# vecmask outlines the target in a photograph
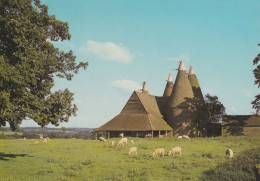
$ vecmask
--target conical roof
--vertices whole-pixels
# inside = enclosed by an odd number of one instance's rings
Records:
[[[172,91],[173,87],[173,80],[171,74],[168,74],[168,78],[167,82],[163,96],[163,97],[170,96],[171,96]]]
[[[194,97],[198,98],[200,100],[204,100],[203,96],[198,80],[196,76],[195,71],[193,67],[194,66],[190,66],[189,72],[189,76],[188,76],[190,83],[191,84],[194,95]]]
[[[185,98],[193,98],[194,95],[192,89],[191,85],[188,78],[185,66],[183,61],[180,61],[179,66],[178,73],[175,82],[172,92],[171,97],[168,104],[169,107],[176,107],[185,102]]]

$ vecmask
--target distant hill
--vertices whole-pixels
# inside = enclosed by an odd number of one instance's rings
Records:
[[[33,134],[33,138],[42,136],[47,137],[47,136],[51,138],[79,138],[92,139],[92,132],[94,128],[65,128],[65,131],[64,131],[60,128],[50,128],[30,127],[21,127],[15,131],[13,131],[9,128],[5,127],[4,128],[0,128],[0,132],[2,132],[1,134],[5,135],[4,137],[0,137],[0,139],[3,138],[8,138],[12,137],[13,134],[18,133],[19,133],[20,137],[31,138]],[[18,135],[17,138],[19,138]]]

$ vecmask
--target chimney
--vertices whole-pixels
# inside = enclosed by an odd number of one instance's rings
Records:
[[[146,82],[143,82],[142,94],[143,93],[148,94],[148,91]]]

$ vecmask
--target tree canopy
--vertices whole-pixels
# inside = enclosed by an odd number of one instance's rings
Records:
[[[206,94],[205,96],[205,100],[204,104],[199,104],[199,106],[197,106],[198,110],[197,126],[198,131],[200,131],[202,135],[206,135],[209,133],[209,129],[212,127],[211,123],[220,123],[222,120],[224,115],[226,114],[224,105],[219,101],[217,96],[211,96],[210,94]]]
[[[257,66],[253,71],[255,79],[255,84],[259,86],[257,87],[260,88],[260,66],[259,61],[260,63],[259,59],[260,61],[260,52],[255,59],[253,61],[253,65],[256,65]],[[255,96],[255,100],[252,103],[254,110],[255,108],[257,112],[260,111],[260,94],[259,94]],[[260,45],[260,44],[258,45],[259,47]]]
[[[43,127],[50,123],[57,126],[62,122],[68,122],[70,117],[76,114],[77,108],[73,101],[73,94],[68,89],[55,91],[51,91],[54,85],[54,77],[65,78],[72,81],[73,76],[82,68],[86,69],[88,63],[84,62],[76,63],[76,59],[72,51],[66,52],[54,47],[51,41],[57,41],[70,40],[71,36],[69,32],[69,27],[68,22],[63,22],[59,20],[53,15],[49,15],[47,5],[41,4],[40,0],[1,0],[0,3],[0,127],[5,126],[8,121],[12,129],[17,129],[24,119],[32,119],[39,125]]]

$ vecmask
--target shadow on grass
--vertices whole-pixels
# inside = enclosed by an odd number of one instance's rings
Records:
[[[225,181],[234,181],[232,180],[241,181],[245,181],[243,180],[252,181],[250,180],[255,181],[254,166],[255,164],[260,163],[260,148],[255,148],[257,149],[250,149],[243,152],[238,155],[234,155],[234,158],[230,159],[227,158],[227,161],[217,166],[216,168],[208,170],[203,173],[203,178],[200,180],[207,180],[216,181],[220,180]]]
[[[6,161],[10,160],[7,158],[25,157],[34,157],[27,154],[7,154],[0,152],[0,160]]]

